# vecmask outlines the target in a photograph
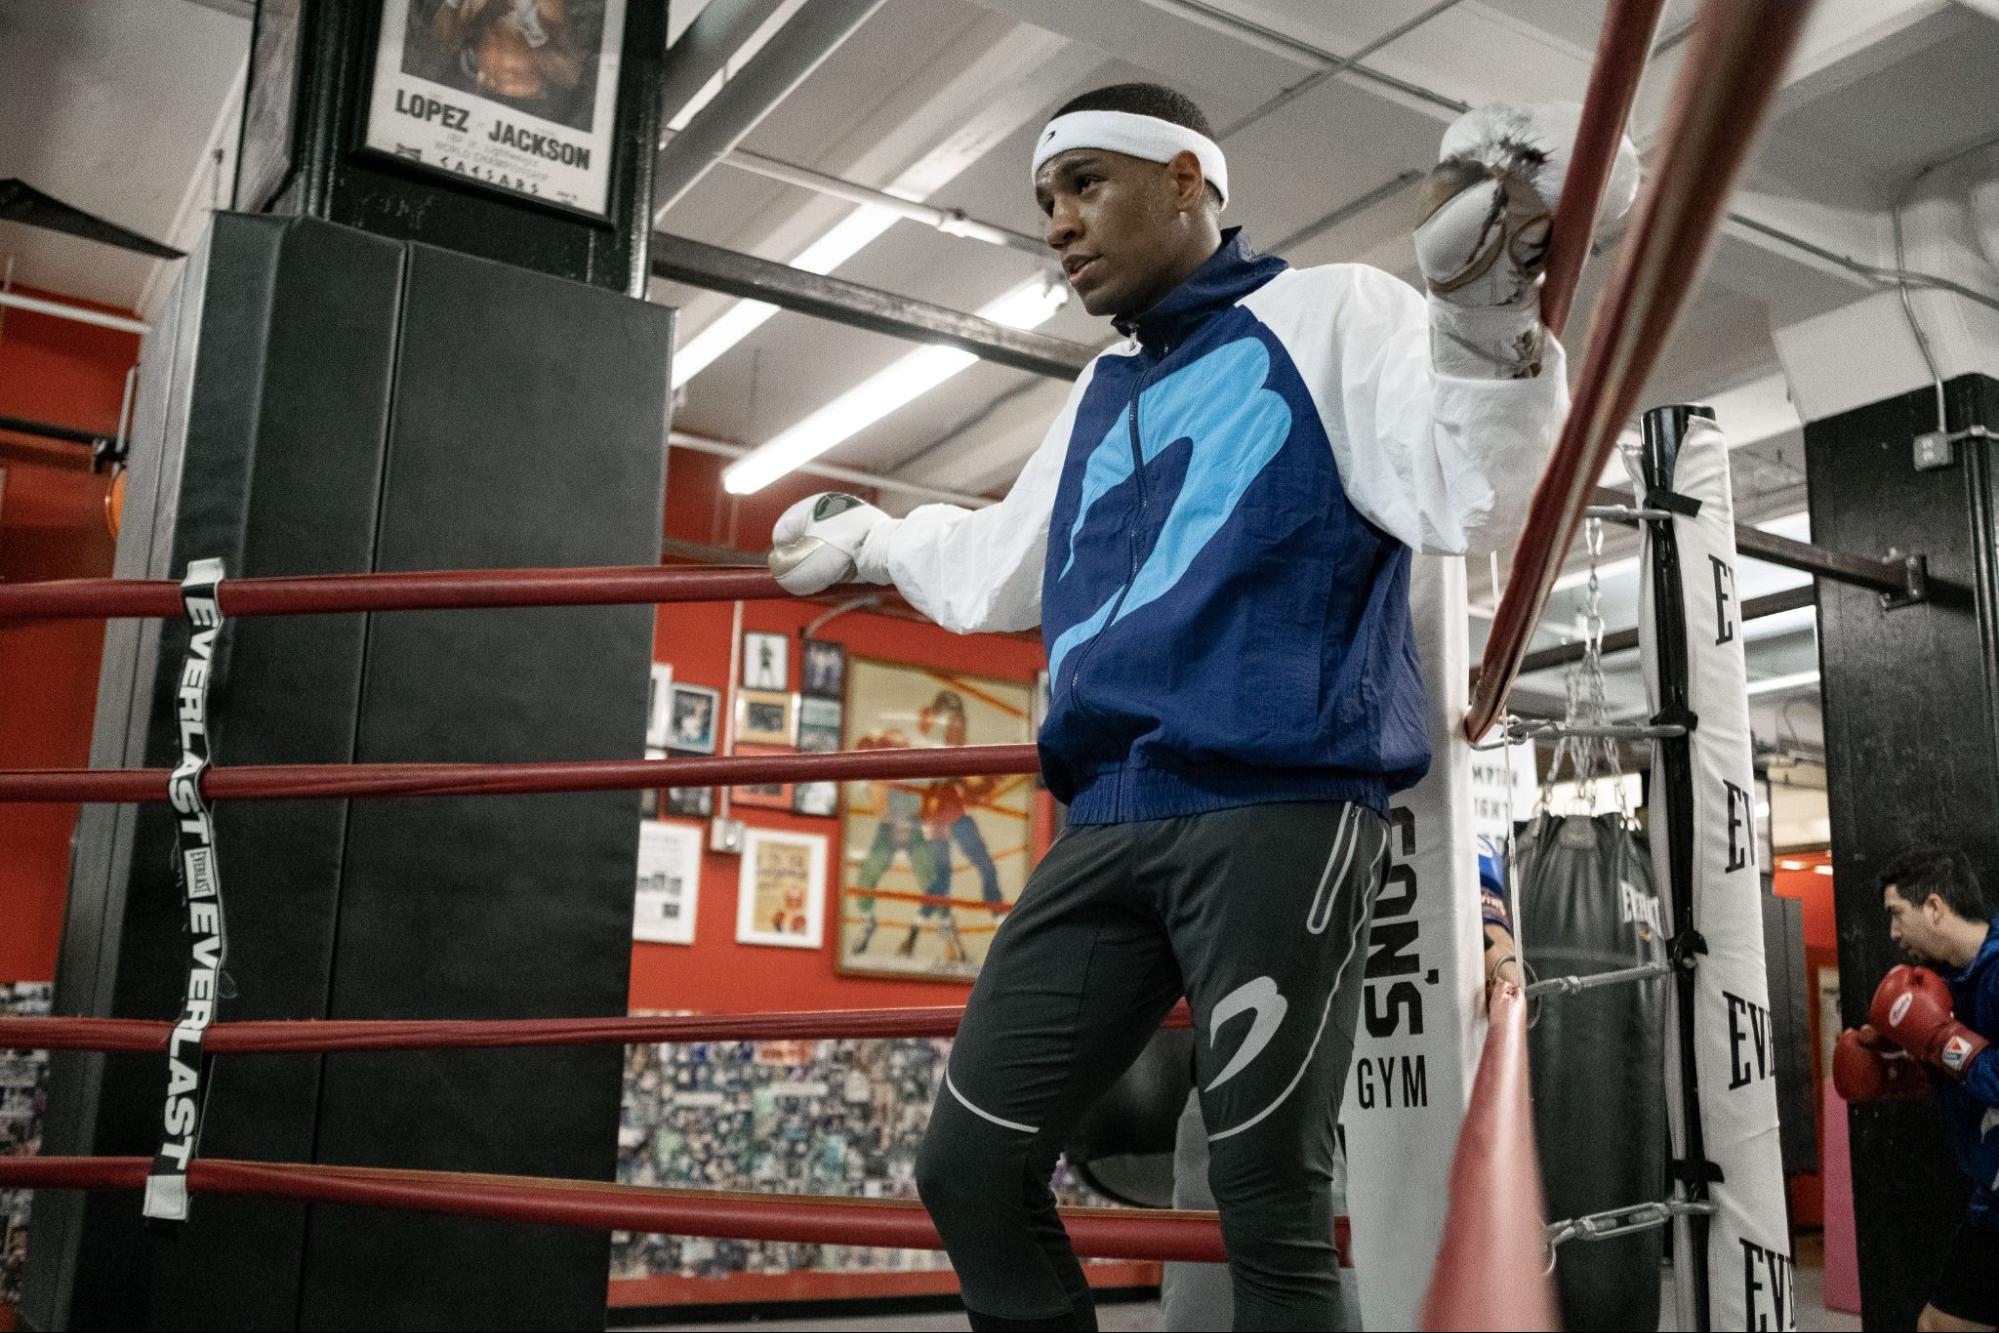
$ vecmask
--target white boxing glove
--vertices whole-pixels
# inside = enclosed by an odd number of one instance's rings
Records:
[[[1439,371],[1449,374],[1503,378],[1538,374],[1543,335],[1538,315],[1539,286],[1546,264],[1553,223],[1582,111],[1576,104],[1494,104],[1468,111],[1445,131],[1438,164],[1423,182],[1415,244],[1419,264],[1432,297],[1433,353]],[[1599,215],[1599,225],[1622,218],[1635,198],[1640,170],[1635,147],[1627,136],[1620,142]]]
[[[879,584],[891,583],[883,553],[867,551],[870,535],[883,535],[896,521],[882,511],[852,495],[827,491],[796,502],[782,514],[773,529],[769,568],[783,589],[795,595],[813,595],[837,584],[859,580]]]

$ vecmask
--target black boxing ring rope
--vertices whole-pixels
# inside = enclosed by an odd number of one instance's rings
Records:
[[[1730,194],[1811,6],[1808,0],[1704,0],[1668,115],[1662,152],[1592,329],[1570,415],[1531,504],[1513,579],[1496,617],[1464,730],[1478,740],[1496,721],[1595,480],[1689,296]],[[712,1195],[604,1183],[194,1159],[187,1178],[194,1192],[258,1194],[513,1219],[760,1238],[935,1246],[935,1235],[916,1204]],[[204,775],[203,793],[216,799],[520,793],[878,777],[964,776],[1034,771],[1033,746],[739,758],[492,765],[412,764],[219,767]],[[1508,1232],[1509,1200],[1533,1149],[1525,1108],[1524,1006],[1514,988],[1499,987],[1472,1103],[1453,1166],[1451,1212],[1424,1314],[1425,1327],[1475,1327],[1493,1318],[1493,1293],[1523,1279],[1545,1299],[1545,1277],[1532,1278]],[[783,595],[763,571],[632,568],[454,571],[225,580],[216,596],[225,616],[747,600]],[[1615,0],[1606,21],[1570,176],[1577,186],[1557,220],[1546,313],[1561,323],[1634,88],[1658,0]],[[178,615],[181,589],[175,582],[96,579],[0,587],[0,620]],[[1099,1234],[1086,1210],[1067,1213],[1079,1253],[1121,1257],[1223,1259],[1215,1216],[1113,1215]],[[166,800],[165,770],[0,772],[0,800]],[[133,1189],[145,1184],[149,1163],[143,1158],[0,1159],[0,1185]],[[23,1040],[63,1035],[53,1024],[122,1024],[72,1033],[72,1049],[124,1049],[142,1034],[125,1020],[15,1019],[2,1031]],[[410,1043],[467,1025],[393,1024]],[[212,1050],[227,1049],[231,1029],[334,1025],[215,1025]],[[603,1031],[567,1040],[612,1040],[613,1026],[654,1020],[611,1020]],[[558,1044],[552,1030],[503,1044]],[[143,1050],[166,1038],[146,1024]],[[1178,1226],[1173,1243],[1151,1243]]]

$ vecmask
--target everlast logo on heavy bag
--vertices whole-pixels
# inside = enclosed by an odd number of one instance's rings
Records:
[[[1396,848],[1374,911],[1365,972],[1364,1021],[1369,1034],[1379,1040],[1400,1034],[1418,1036],[1424,1032],[1423,984],[1436,983],[1437,972],[1424,969],[1420,941],[1421,925],[1415,914],[1420,886],[1409,859],[1417,850],[1415,818],[1411,811],[1395,806],[1390,813]],[[1427,1107],[1427,1070],[1422,1053],[1396,1056],[1362,1057],[1355,1062],[1356,1098],[1360,1107]]]
[[[1729,1017],[1731,1090],[1743,1087],[1752,1082],[1772,1077],[1774,1054],[1770,1012],[1768,1008],[1724,990]]]
[[[1738,1238],[1743,1252],[1743,1307],[1750,1317],[1749,1327],[1758,1330],[1786,1330],[1793,1326],[1790,1321],[1793,1309],[1793,1259],[1787,1254],[1761,1246],[1746,1238]]]

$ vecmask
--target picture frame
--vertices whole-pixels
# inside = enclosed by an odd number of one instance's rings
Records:
[[[744,633],[740,685],[744,690],[784,691],[789,689],[788,638],[784,634],[752,631]]]
[[[1032,776],[847,783],[840,808],[843,849],[832,894],[838,974],[965,982],[976,977],[994,934],[1024,887],[1033,861]],[[843,749],[921,748],[1031,742],[1034,682],[1005,680],[851,656],[842,711]]]
[[[730,801],[737,806],[790,811],[794,804],[794,784],[787,782],[770,784],[733,786],[730,790]],[[736,757],[754,757],[796,753],[791,747],[740,742],[735,748]]]
[[[831,817],[837,815],[839,807],[839,782],[801,782],[794,787],[793,812],[799,815],[813,817]]]
[[[787,692],[744,689],[738,692],[735,737],[737,742],[755,745],[791,747],[795,744],[796,696]]]
[[[687,826],[654,821],[641,823],[632,936],[634,940],[691,946],[694,942],[703,849],[701,831]]]
[[[796,730],[796,747],[802,753],[828,753],[840,750],[842,746],[842,725],[843,707],[838,701],[806,697],[799,700]]]
[[[801,693],[808,698],[837,701],[844,699],[847,662],[847,647],[842,643],[807,638],[802,640]]]
[[[709,786],[668,788],[664,790],[663,815],[669,817],[704,819],[712,817],[714,808],[714,789]]]
[[[615,112],[627,0],[567,0],[558,17],[547,7],[435,5],[409,0],[381,0],[370,87],[362,111],[361,148],[424,171],[440,173],[487,190],[604,220],[609,217]]]
[[[823,944],[828,839],[824,835],[754,828],[745,831],[738,887],[737,943],[818,950]]]
[[[683,752],[712,755],[717,752],[721,718],[721,691],[708,687],[675,681],[670,688],[671,706],[668,748]]]
[[[670,664],[654,662],[649,669],[647,715],[645,745],[663,750],[669,746],[672,727],[672,668]]]

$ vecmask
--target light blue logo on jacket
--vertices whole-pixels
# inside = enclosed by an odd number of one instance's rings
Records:
[[[1139,434],[1144,463],[1149,464],[1165,449],[1181,439],[1191,440],[1192,456],[1182,485],[1150,554],[1128,586],[1120,586],[1089,616],[1061,632],[1049,649],[1051,682],[1059,679],[1066,658],[1105,629],[1169,593],[1233,514],[1246,491],[1281,449],[1292,429],[1292,411],[1278,394],[1264,386],[1270,371],[1269,351],[1260,339],[1246,336],[1212,351],[1144,389],[1138,403]],[[1063,577],[1074,567],[1076,541],[1093,508],[1108,492],[1132,476],[1133,456],[1127,420],[1122,415],[1093,450],[1086,464]]]

